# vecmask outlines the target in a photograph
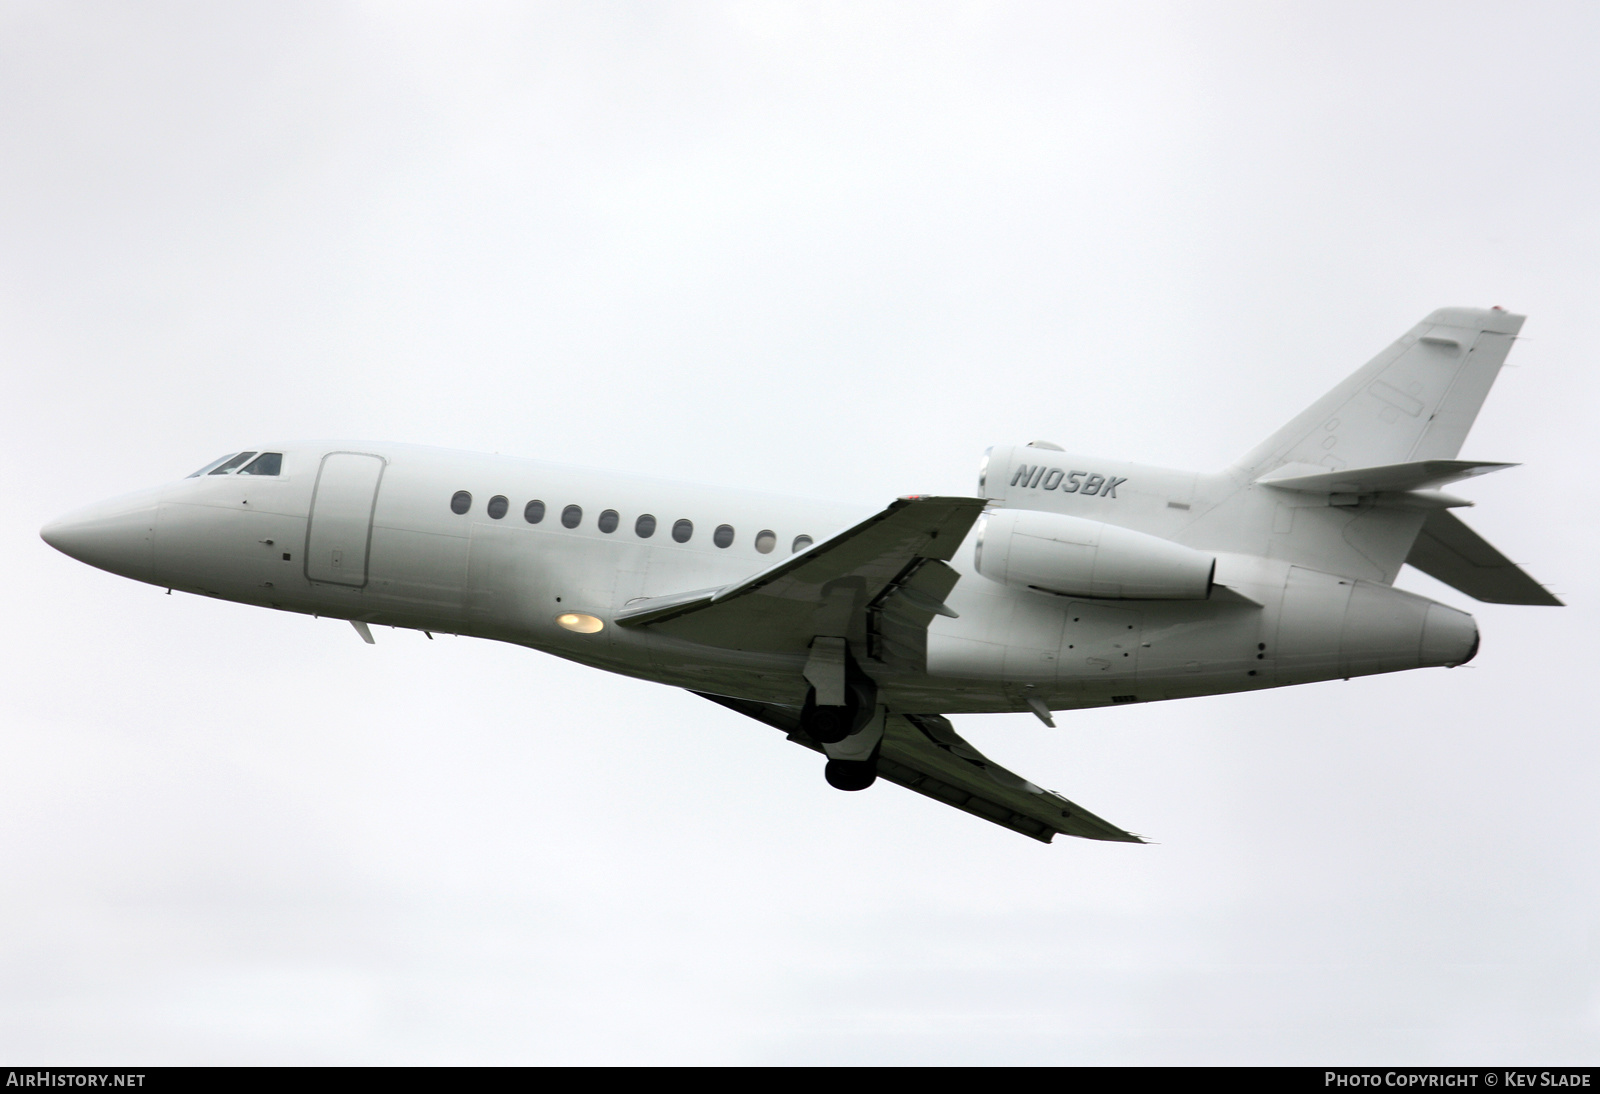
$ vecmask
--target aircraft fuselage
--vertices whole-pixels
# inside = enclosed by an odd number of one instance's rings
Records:
[[[83,561],[157,586],[288,611],[510,642],[615,672],[691,689],[771,703],[800,704],[806,696],[805,650],[766,650],[748,642],[717,646],[614,625],[617,613],[650,599],[734,583],[871,515],[850,506],[626,476],[520,459],[399,445],[338,442],[284,446],[277,475],[203,474],[76,513],[44,530],[47,541]],[[1313,571],[1268,556],[1219,551],[1215,592],[1197,601],[1070,597],[991,581],[975,570],[971,534],[949,563],[960,576],[945,603],[952,612],[929,623],[924,660],[857,656],[890,709],[936,713],[1054,710],[1212,694],[1465,661],[1478,640],[1470,616],[1377,583]],[[1161,473],[1112,464],[1092,477],[1119,484],[1119,496],[1082,504],[1137,504],[1138,490]],[[573,630],[560,621],[578,615],[600,620],[598,631]],[[1186,498],[1205,494],[1187,475]]]

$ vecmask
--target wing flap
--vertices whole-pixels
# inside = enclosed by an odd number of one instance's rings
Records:
[[[1484,602],[1535,606],[1564,606],[1562,602],[1448,510],[1436,510],[1429,513],[1405,562],[1467,595]]]
[[[1058,834],[1108,841],[1143,843],[1143,838],[1120,829],[1057,794],[1041,788],[988,759],[957,734],[947,719],[939,715],[891,715],[887,722],[878,763],[879,777],[1005,828],[1048,844]],[[695,694],[786,732],[790,740],[819,752],[820,748],[801,731],[798,709],[702,693]]]
[[[936,559],[918,559],[887,586],[867,608],[868,655],[875,660],[909,666],[920,672],[926,669],[927,627],[936,615],[957,616],[944,602],[960,578],[958,572],[944,562]]]

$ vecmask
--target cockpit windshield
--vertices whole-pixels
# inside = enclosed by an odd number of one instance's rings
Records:
[[[237,469],[257,454],[252,451],[237,454],[209,472],[210,475],[223,475],[235,473]]]
[[[239,453],[230,453],[209,463],[186,477],[191,478],[200,477],[217,468],[221,465],[228,462],[234,458]]]
[[[282,472],[282,453],[246,451],[225,455],[187,476],[193,478],[209,475],[227,475],[278,476]]]

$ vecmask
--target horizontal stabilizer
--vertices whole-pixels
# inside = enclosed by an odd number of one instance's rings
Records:
[[[1314,465],[1292,464],[1281,467],[1255,481],[1259,484],[1281,489],[1315,493],[1364,494],[1383,492],[1400,492],[1434,488],[1518,465],[1513,463],[1449,460],[1439,459],[1333,471]]]
[[[987,759],[954,731],[949,721],[938,714],[889,715],[878,758],[878,777],[1047,844],[1057,833],[1097,840],[1143,843],[1141,837],[1122,830],[1052,792],[1043,789]],[[696,692],[707,699],[786,732],[791,740],[821,752],[800,728],[799,709]]]
[[[1446,509],[1429,512],[1406,562],[1419,570],[1467,595],[1484,602],[1522,605],[1563,606],[1562,602]]]

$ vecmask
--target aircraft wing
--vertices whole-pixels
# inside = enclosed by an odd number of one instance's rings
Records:
[[[878,514],[741,581],[719,588],[655,598],[619,613],[614,622],[623,627],[645,627],[683,639],[726,648],[769,651],[804,650],[818,634],[864,641],[867,611],[887,592],[902,589],[912,612],[924,614],[923,623],[942,608],[942,598],[954,581],[911,580],[931,564],[949,561],[986,505],[984,499],[951,497],[900,498]]]
[[[1091,839],[1143,843],[1143,838],[1120,829],[1053,792],[1041,788],[988,759],[957,734],[944,716],[923,714],[889,715],[878,759],[878,777],[1047,844],[1057,833]],[[695,694],[786,732],[788,739],[819,752],[823,750],[800,729],[799,709],[702,693]]]
[[[1405,562],[1430,576],[1480,601],[1518,605],[1563,606],[1562,602],[1446,509],[1430,512]]]

